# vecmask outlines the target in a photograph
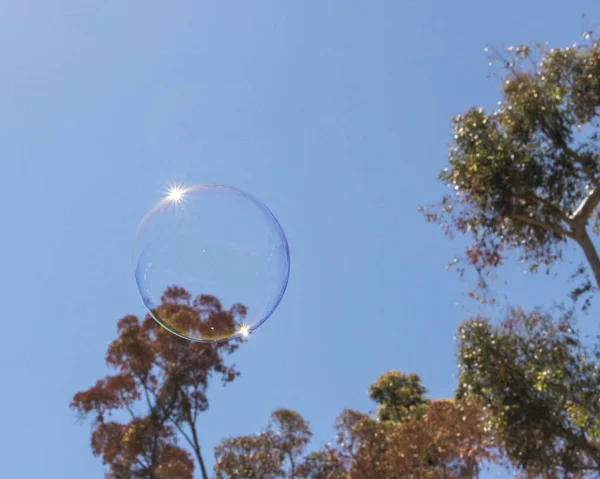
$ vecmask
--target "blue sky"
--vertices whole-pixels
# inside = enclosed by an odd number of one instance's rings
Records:
[[[91,455],[88,423],[79,424],[68,405],[72,396],[108,372],[103,360],[107,343],[116,337],[116,321],[126,314],[144,315],[129,259],[136,226],[167,182],[230,184],[253,193],[268,205],[283,225],[291,245],[292,269],[288,291],[277,312],[233,358],[243,375],[224,390],[216,383],[210,393],[211,408],[199,421],[205,455],[212,468],[212,448],[224,436],[257,432],[267,421],[270,411],[281,406],[296,409],[311,423],[316,444],[333,439],[333,420],[344,407],[371,410],[366,388],[389,368],[419,373],[433,397],[451,396],[455,385],[454,331],[466,316],[463,284],[443,267],[462,247],[422,220],[415,207],[436,200],[444,190],[435,177],[445,163],[450,117],[473,105],[493,107],[498,98],[496,80],[489,80],[484,46],[549,40],[554,47],[576,42],[584,26],[580,14],[600,20],[600,8],[595,1],[480,2],[384,1],[142,1],[4,1],[0,3],[0,146],[4,186],[0,194],[3,310],[2,387],[0,406],[4,412],[0,450],[3,478],[103,478],[101,461]],[[525,278],[517,266],[506,270],[512,303],[529,305],[545,303],[566,294],[565,274],[557,279]]]

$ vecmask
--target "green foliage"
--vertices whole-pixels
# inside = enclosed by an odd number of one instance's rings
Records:
[[[498,326],[494,326],[485,318],[473,318],[460,327],[459,350],[460,378],[457,394],[459,398],[470,397],[484,405],[489,413],[489,421],[486,427],[496,435],[497,443],[503,447],[511,461],[531,477],[542,475],[546,477],[572,477],[589,469],[598,471],[600,467],[599,425],[600,421],[600,379],[597,358],[581,341],[573,327],[570,315],[566,314],[556,321],[550,316],[540,312],[528,313],[513,309],[507,319]]]
[[[567,239],[575,240],[583,249],[588,263],[600,287],[600,261],[586,229],[588,221],[598,222],[597,204],[600,200],[598,114],[600,103],[600,46],[595,39],[582,46],[555,50],[541,50],[542,60],[537,63],[533,61],[531,48],[523,46],[498,55],[506,69],[501,84],[502,99],[496,111],[489,113],[481,108],[472,108],[454,118],[452,124],[454,135],[449,151],[448,165],[440,175],[440,179],[452,189],[452,193],[444,197],[436,209],[423,209],[428,220],[442,223],[449,233],[469,233],[474,239],[466,254],[469,264],[474,265],[481,274],[501,265],[508,250],[517,250],[522,262],[528,262],[533,272],[541,265],[548,267],[560,259]]]
[[[598,206],[600,202],[600,147],[598,131],[600,116],[600,42],[585,31],[584,44],[562,49],[547,49],[545,45],[512,47],[503,52],[495,51],[493,60],[502,63],[501,99],[495,112],[473,107],[452,119],[453,136],[447,166],[439,177],[451,190],[435,208],[422,208],[427,220],[441,224],[448,235],[466,234],[473,240],[466,251],[466,260],[479,274],[479,286],[486,289],[488,276],[514,251],[533,273],[542,267],[548,274],[552,265],[561,259],[568,241],[577,244],[584,254],[588,268],[579,267],[573,277],[583,276],[583,282],[570,292],[573,300],[600,288],[600,259],[589,233],[600,234]],[[574,331],[572,316],[566,313],[557,320],[538,311],[531,313],[513,309],[506,320],[496,327],[486,318],[472,318],[460,327],[459,360],[461,372],[457,394],[458,400],[471,399],[485,408],[484,430],[526,477],[597,477],[600,469],[600,380],[598,376],[598,359]],[[471,297],[486,301],[472,290]],[[592,272],[595,281],[589,280],[588,271]]]
[[[426,390],[421,384],[420,377],[415,374],[405,375],[397,371],[391,371],[380,376],[374,384],[370,386],[369,393],[370,398],[378,404],[376,415],[377,419],[381,421],[385,421],[390,420],[398,422],[404,422],[413,419],[419,419],[424,413],[427,407],[427,403],[424,398]]]

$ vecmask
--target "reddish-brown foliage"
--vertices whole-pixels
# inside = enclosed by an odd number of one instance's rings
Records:
[[[127,316],[118,321],[118,336],[107,348],[106,363],[117,372],[98,381],[90,389],[75,394],[71,403],[72,408],[85,416],[92,414],[94,419],[91,443],[93,454],[100,456],[108,467],[107,476],[114,478],[175,479],[192,479],[194,462],[189,452],[178,446],[178,440],[183,439],[191,449],[205,479],[207,475],[201,454],[196,425],[198,414],[208,408],[207,390],[210,377],[219,376],[224,384],[233,381],[239,374],[235,367],[225,364],[224,357],[237,349],[239,342],[209,344],[186,341],[170,333],[161,327],[148,315],[141,323],[136,316]],[[173,287],[166,291],[159,306],[161,318],[167,318],[178,330],[199,331],[209,327],[225,330],[236,327],[244,318],[247,309],[238,303],[226,311],[215,297],[204,295],[192,299],[191,295],[181,288]],[[112,415],[125,413],[127,421],[107,420]]]

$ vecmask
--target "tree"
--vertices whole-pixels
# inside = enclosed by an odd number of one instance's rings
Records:
[[[299,469],[306,471],[315,470],[314,457],[310,464],[300,466],[301,457],[312,435],[308,425],[299,413],[285,409],[278,409],[272,413],[270,421],[265,431],[255,436],[242,436],[228,439],[222,442],[215,450],[216,465],[215,470],[217,479],[269,479],[281,477],[292,478],[305,477],[299,475]]]
[[[379,404],[376,417],[349,409],[343,410],[337,420],[337,447],[326,445],[313,452],[303,455],[311,436],[308,425],[298,413],[284,409],[275,411],[267,428],[257,436],[243,436],[225,439],[216,449],[217,464],[215,470],[217,479],[284,478],[329,479],[387,479],[438,478],[452,479],[477,477],[482,462],[496,460],[494,445],[490,440],[490,435],[485,429],[484,413],[474,400],[430,400],[423,397],[425,390],[416,374],[405,375],[397,371],[391,371],[381,376],[370,388],[370,394]]]
[[[472,108],[452,120],[454,135],[450,148],[448,165],[439,176],[452,190],[436,208],[422,208],[428,220],[441,223],[449,234],[470,233],[472,241],[466,252],[467,261],[481,273],[487,273],[502,263],[508,250],[517,250],[523,262],[528,262],[532,271],[544,264],[548,267],[561,258],[565,246],[569,241],[581,247],[593,276],[595,285],[600,288],[600,258],[590,236],[589,224],[593,233],[599,233],[600,171],[598,128],[600,100],[600,43],[586,31],[583,44],[573,48],[547,49],[543,45],[537,46],[542,59],[537,63],[531,48],[525,45],[494,55],[504,68],[501,86],[502,99],[497,110],[489,114],[482,108]],[[593,283],[588,280],[574,291],[575,296],[592,289]]]
[[[344,410],[337,420],[338,443],[344,452],[350,478],[396,478],[431,477],[458,478],[477,477],[482,463],[497,461],[498,457],[493,439],[485,427],[485,414],[476,401],[451,399],[433,400],[424,397],[425,390],[417,374],[405,375],[397,371],[391,371],[380,376],[370,389],[370,397],[379,403],[375,418],[352,410]]]
[[[283,468],[283,456],[276,448],[270,433],[263,432],[255,436],[243,436],[226,439],[215,448],[216,463],[215,468],[215,478],[220,479],[272,479],[285,477],[285,472]]]
[[[510,47],[504,52],[494,51],[492,60],[502,63],[501,100],[496,111],[489,113],[482,108],[471,108],[452,120],[454,135],[450,148],[448,165],[439,176],[451,190],[435,208],[422,208],[428,221],[439,222],[451,237],[456,233],[470,235],[472,242],[466,251],[466,259],[480,274],[479,286],[486,288],[488,275],[504,262],[509,252],[518,252],[520,262],[528,262],[530,271],[535,272],[543,265],[548,273],[554,263],[561,260],[567,244],[578,245],[588,265],[577,269],[576,274],[592,273],[571,294],[573,300],[600,287],[600,260],[591,235],[600,233],[600,147],[598,134],[600,97],[600,44],[591,32],[584,32],[583,44],[561,49],[548,49],[545,45]],[[458,400],[470,399],[486,410],[486,428],[511,462],[527,477],[597,477],[599,472],[600,388],[598,373],[598,356],[574,329],[572,312],[563,314],[557,319],[540,311],[528,312],[514,308],[499,325],[493,325],[489,318],[475,317],[463,324],[459,331],[459,363],[461,370],[457,395]]]
[[[305,458],[298,468],[298,477],[305,479],[347,479],[346,469],[344,465],[343,458],[338,450],[327,445],[320,449],[309,454]]]
[[[374,384],[369,387],[369,397],[378,404],[376,415],[377,419],[381,421],[391,420],[397,422],[404,422],[411,419],[417,419],[421,417],[426,410],[427,402],[424,398],[426,390],[421,384],[420,377],[415,374],[405,375],[397,371],[389,371],[378,378]]]
[[[515,309],[510,312],[508,318],[498,326],[492,325],[488,319],[476,317],[460,326],[459,351],[460,375],[458,398],[471,398],[484,406],[489,412],[488,428],[493,431],[512,463],[523,471],[526,477],[563,477],[567,478],[586,477],[597,477],[600,472],[600,377],[598,367],[598,355],[582,343],[572,323],[571,315],[565,313],[557,320],[539,311],[530,313]]]
[[[388,477],[392,479],[396,476],[387,476],[390,472],[385,460],[389,445],[389,438],[392,422],[380,422],[363,413],[345,408],[338,417],[336,423],[338,445],[345,463],[347,472],[347,478],[352,479],[361,477],[365,479],[374,479],[378,477]]]
[[[430,401],[426,412],[422,417],[399,424],[391,431],[386,461],[390,470],[395,471],[398,477],[474,478],[478,476],[483,463],[497,461],[497,456],[492,438],[485,428],[485,414],[474,400],[452,400],[442,399]]]
[[[106,357],[107,364],[117,372],[100,380],[90,389],[76,393],[70,406],[84,416],[92,415],[94,420],[91,441],[93,453],[103,458],[103,462],[108,466],[107,477],[118,479],[132,478],[147,479],[192,479],[195,459],[199,465],[203,479],[208,479],[199,441],[196,421],[199,414],[208,408],[207,390],[210,376],[219,376],[224,384],[233,381],[239,374],[235,368],[225,364],[224,357],[237,350],[238,342],[210,344],[186,341],[163,329],[148,315],[142,323],[134,316],[126,316],[118,322],[118,337],[109,345]],[[166,290],[158,313],[178,330],[190,333],[201,331],[206,327],[233,328],[243,320],[247,310],[244,306],[237,304],[226,311],[214,296],[202,295],[194,298],[182,288],[173,287]],[[180,439],[184,440],[192,454],[178,445]],[[110,418],[117,415],[126,419],[119,421]]]
[[[303,453],[311,438],[312,434],[306,422],[299,413],[285,409],[279,409],[272,413],[268,430],[272,437],[274,446],[283,456],[288,465],[289,477],[293,479],[297,477],[297,464]]]

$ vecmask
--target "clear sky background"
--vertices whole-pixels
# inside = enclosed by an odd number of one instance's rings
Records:
[[[108,371],[104,363],[105,346],[116,336],[116,321],[126,314],[144,314],[129,259],[136,226],[169,181],[226,183],[253,193],[268,205],[283,225],[290,241],[292,268],[288,292],[276,313],[233,358],[243,375],[226,389],[217,384],[209,391],[210,409],[199,421],[203,450],[212,469],[212,448],[225,436],[259,432],[275,407],[295,408],[311,423],[315,446],[334,439],[333,421],[342,408],[373,409],[366,390],[378,375],[392,368],[420,374],[432,397],[450,397],[456,384],[454,333],[459,322],[466,318],[464,291],[469,287],[444,267],[462,249],[461,242],[449,242],[435,226],[426,224],[415,208],[436,201],[445,190],[435,177],[444,166],[452,116],[475,104],[493,108],[498,99],[497,80],[489,80],[484,46],[548,40],[553,47],[569,45],[600,16],[598,1],[329,1],[205,0],[159,1],[5,0],[0,2],[0,160],[2,167],[0,252],[2,304],[0,476],[8,478],[94,479],[104,477],[100,459],[93,457],[89,446],[90,424],[78,422],[68,405],[74,393],[87,388]],[[567,296],[566,267],[557,279],[526,278],[517,266],[506,269],[512,304],[538,305]]]

